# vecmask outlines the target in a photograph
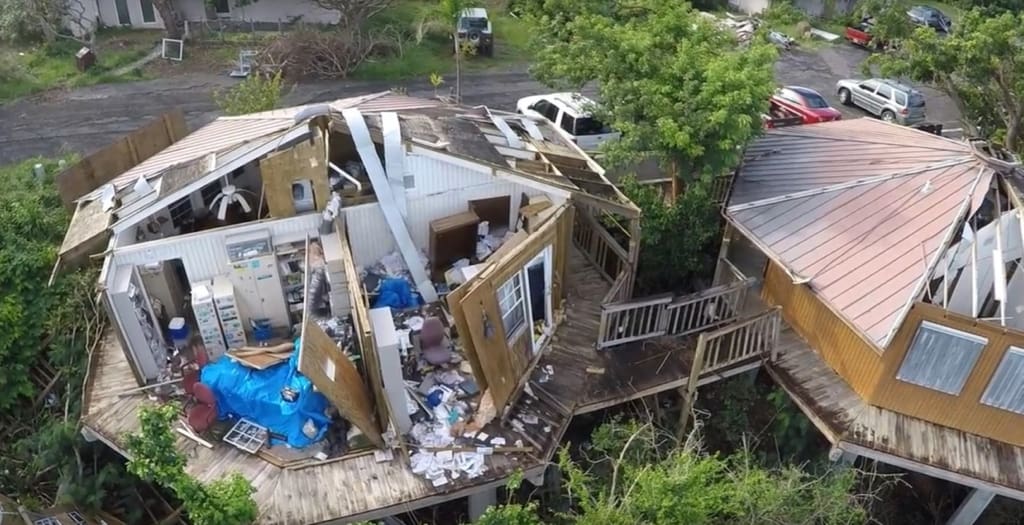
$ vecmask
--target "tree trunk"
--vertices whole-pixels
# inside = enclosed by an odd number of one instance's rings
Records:
[[[175,39],[181,39],[183,32],[183,24],[179,12],[174,4],[175,0],[153,0],[153,5],[159,13],[165,27],[166,38]]]
[[[1009,151],[1015,153],[1019,153],[1017,148],[1020,137],[1021,119],[1014,119],[1007,123],[1007,128],[1004,140],[1004,147]]]

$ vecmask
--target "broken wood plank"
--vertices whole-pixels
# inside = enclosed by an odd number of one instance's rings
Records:
[[[117,396],[119,398],[143,392],[163,386],[167,386],[173,384],[181,382],[183,378],[174,379],[162,382],[130,389],[118,393]]]

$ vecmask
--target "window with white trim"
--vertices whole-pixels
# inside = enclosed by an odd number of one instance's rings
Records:
[[[70,519],[77,525],[86,525],[87,522],[83,516],[79,512],[75,511],[72,511],[67,514]]]
[[[498,302],[502,317],[502,321],[507,338],[512,338],[518,329],[525,324],[526,315],[523,288],[523,280],[521,272],[517,272],[498,288],[497,293]]]
[[[897,379],[910,383],[953,395],[959,395],[982,350],[988,342],[986,338],[925,321],[923,321],[913,339],[897,375]]]
[[[33,521],[33,525],[62,525],[58,518],[52,517],[43,517],[45,518],[40,518]]]
[[[982,403],[994,407],[1014,412],[1020,414],[1024,414],[1024,349],[1011,346],[1007,350],[982,397]]]

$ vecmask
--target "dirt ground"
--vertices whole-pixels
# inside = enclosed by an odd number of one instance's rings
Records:
[[[134,83],[104,85],[65,91],[52,92],[0,106],[0,165],[39,155],[49,156],[64,151],[87,154],[136,129],[149,119],[179,106],[183,109],[193,130],[217,117],[217,109],[211,94],[238,81],[224,75],[186,74]],[[776,66],[776,76],[781,84],[796,84],[817,89],[849,118],[864,116],[859,110],[840,106],[834,92],[836,80],[860,76],[859,66],[868,53],[843,43],[811,51],[793,51],[782,56]],[[513,109],[517,98],[546,91],[545,87],[532,80],[525,70],[519,70],[468,74],[463,80],[464,103],[471,105],[486,105],[498,109]],[[425,78],[402,85],[368,82],[315,82],[293,86],[284,99],[288,105],[327,100],[401,87],[411,95],[432,96],[434,92]],[[957,111],[948,98],[929,88],[922,88],[927,97],[929,121],[942,123],[947,127],[959,127]]]

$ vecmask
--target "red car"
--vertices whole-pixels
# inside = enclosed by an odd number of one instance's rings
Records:
[[[771,100],[772,106],[776,105],[801,116],[803,124],[808,124],[839,120],[843,117],[839,111],[831,107],[825,99],[816,90],[797,86],[787,86],[778,90]]]

